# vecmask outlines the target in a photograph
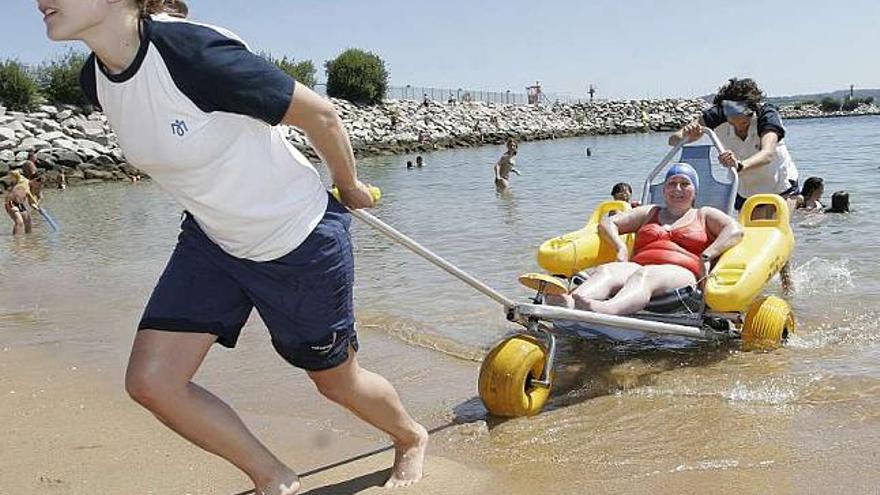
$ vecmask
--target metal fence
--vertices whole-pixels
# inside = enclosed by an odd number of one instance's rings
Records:
[[[491,91],[457,88],[444,88],[424,87],[408,85],[404,86],[390,86],[385,97],[389,99],[422,101],[426,98],[432,101],[448,102],[452,101],[461,102],[473,101],[477,102],[515,104],[528,104],[528,94],[510,91]],[[581,103],[587,100],[566,95],[546,93],[541,93],[540,104],[567,103]]]
[[[478,102],[508,104],[527,104],[529,100],[526,93],[513,92],[509,90],[501,91],[490,91],[480,90],[425,87],[407,85],[405,86],[389,86],[386,95],[386,99],[393,100],[403,100],[422,101],[426,98],[431,101],[446,102],[466,102],[471,101]],[[580,98],[562,94],[548,93],[541,93],[540,104],[567,103],[583,103],[588,102],[589,98]],[[318,83],[314,89],[322,96],[326,96],[326,83]]]

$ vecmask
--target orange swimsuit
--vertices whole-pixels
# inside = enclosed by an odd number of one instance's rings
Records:
[[[660,225],[659,220],[660,207],[655,207],[648,221],[640,227],[636,234],[632,261],[641,265],[673,264],[690,270],[698,279],[702,273],[701,254],[713,241],[706,228],[703,217],[698,210],[695,217],[690,223],[673,229]]]

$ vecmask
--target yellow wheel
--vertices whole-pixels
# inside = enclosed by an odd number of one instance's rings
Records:
[[[510,417],[528,416],[539,413],[549,397],[549,388],[540,387],[533,384],[533,380],[540,379],[547,359],[546,351],[536,338],[526,335],[517,335],[503,341],[494,347],[483,361],[480,371],[478,387],[480,398],[490,413],[497,416]]]
[[[790,306],[783,300],[774,295],[754,301],[746,316],[741,335],[743,351],[759,350],[771,350],[780,346],[795,329],[795,321]]]

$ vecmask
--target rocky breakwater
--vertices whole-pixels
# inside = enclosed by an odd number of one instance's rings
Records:
[[[850,111],[838,111],[826,112],[821,110],[818,104],[801,104],[797,105],[780,107],[780,112],[783,118],[788,119],[819,118],[842,117],[873,115],[880,115],[880,107],[873,104],[862,104]]]
[[[42,106],[34,113],[9,112],[0,106],[0,187],[9,187],[7,173],[10,168],[22,167],[31,151],[35,152],[36,164],[44,173],[44,180],[49,186],[60,183],[62,172],[70,184],[128,179],[141,175],[138,170],[127,163],[104,116],[98,112],[85,115],[76,107]]]
[[[509,138],[524,141],[587,135],[673,130],[695,118],[706,105],[702,100],[652,100],[606,101],[586,104],[522,105],[473,102],[440,103],[436,102],[390,101],[374,106],[359,106],[343,100],[333,99],[349,133],[354,148],[359,155],[396,154],[415,151],[502,143]],[[288,138],[300,149],[308,148],[306,139],[293,128]]]
[[[501,143],[510,138],[522,141],[589,135],[674,130],[694,118],[707,105],[701,100],[652,100],[606,101],[587,104],[521,105],[472,102],[447,103],[406,101],[390,101],[374,106],[359,106],[344,100],[332,99],[342,118],[358,156],[390,154]],[[48,183],[58,182],[63,172],[70,184],[104,181],[127,180],[140,176],[141,172],[127,162],[104,115],[97,113],[85,114],[76,107],[57,107],[46,105],[31,113],[11,112],[0,106],[0,187],[8,187],[7,170],[22,166],[32,150],[36,153],[37,166],[44,171]],[[316,157],[306,138],[298,129],[287,127],[282,129],[291,143],[310,157]]]

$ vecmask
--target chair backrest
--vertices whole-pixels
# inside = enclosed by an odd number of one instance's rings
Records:
[[[690,145],[682,148],[679,161],[687,163],[695,169],[699,177],[700,185],[697,195],[696,202],[696,207],[711,206],[733,216],[735,200],[733,174],[727,170],[727,180],[722,180],[717,178],[714,173],[710,152],[714,147],[710,145]],[[663,196],[663,181],[650,185],[649,202],[660,206],[665,206],[665,200]],[[665,177],[665,172],[657,175],[660,179]],[[720,172],[722,168],[720,165],[714,168]]]

